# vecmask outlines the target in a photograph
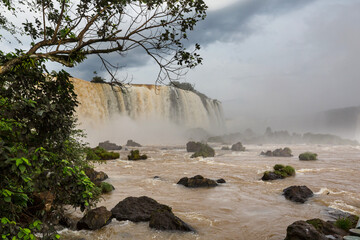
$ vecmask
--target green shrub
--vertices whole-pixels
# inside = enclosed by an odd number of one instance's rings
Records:
[[[295,169],[293,167],[289,166],[285,166],[282,170],[284,172],[289,176],[291,176],[295,175]]]
[[[285,166],[281,164],[277,164],[272,168],[275,170],[280,170],[284,168]]]
[[[301,153],[299,156],[299,160],[317,160],[317,155],[316,153],[308,152],[303,152],[305,153]]]
[[[352,222],[349,218],[340,218],[335,222],[335,226],[336,226],[347,231],[351,228],[353,223]]]
[[[105,182],[101,182],[100,184],[101,192],[104,193],[108,193],[114,190],[115,188],[109,183]]]
[[[139,150],[131,150],[130,155],[128,155],[128,160],[143,160],[147,159],[147,155],[143,154],[145,155],[140,155],[140,154]]]
[[[279,170],[275,170],[277,171],[274,171],[275,174],[283,177],[284,178],[288,177],[288,174],[286,172]]]
[[[107,160],[116,159],[120,157],[120,154],[115,152],[109,152],[106,150],[100,147],[95,147],[97,148],[86,148],[86,159],[89,160]]]
[[[100,158],[94,151],[94,150],[89,147],[87,147],[84,149],[86,154],[86,159],[89,160],[100,160]]]
[[[272,168],[274,169],[273,173],[275,173],[277,175],[282,177],[283,178],[289,177],[290,176],[294,176],[295,174],[295,169],[291,166],[285,166],[281,164],[277,164]],[[266,171],[264,174],[265,178],[268,174],[269,176],[270,171]]]

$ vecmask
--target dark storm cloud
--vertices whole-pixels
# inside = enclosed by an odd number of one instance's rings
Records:
[[[186,45],[191,45],[194,43],[199,43],[204,46],[216,41],[238,41],[247,37],[257,30],[249,23],[257,16],[275,16],[299,9],[316,0],[247,0],[232,4],[222,9],[209,11],[207,18],[195,27],[195,31],[190,33],[190,38]],[[140,68],[146,65],[151,59],[140,47],[122,56],[115,53],[106,55],[106,59],[113,64],[123,67],[123,69],[134,67]],[[96,71],[101,76],[105,71],[100,60],[97,56],[91,56],[83,63],[78,65],[76,69],[66,69],[73,75],[84,79],[89,80],[94,76],[93,72]]]
[[[214,11],[209,11],[206,19],[198,24],[195,29],[195,31],[190,34],[190,43],[198,43],[205,45],[217,41],[238,41],[250,35],[258,29],[250,24],[255,17],[264,15],[267,16],[274,16],[290,12],[290,11],[297,10],[316,0],[248,0],[246,1],[242,1],[228,6],[222,9]]]
[[[139,67],[146,65],[150,58],[142,49],[138,48],[134,49],[126,54],[122,55],[115,53],[103,55],[104,60],[105,59],[113,65],[119,67],[118,74],[118,78],[121,75],[126,68]],[[103,66],[102,62],[98,56],[92,55],[87,58],[84,62],[80,64],[75,68],[68,68],[65,70],[69,72],[74,76],[86,80],[91,80],[94,75],[94,70],[101,76],[107,71]]]

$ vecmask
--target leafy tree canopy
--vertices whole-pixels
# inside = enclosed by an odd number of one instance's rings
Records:
[[[153,58],[160,68],[157,81],[168,79],[172,80],[178,78],[184,69],[192,68],[201,63],[202,59],[196,52],[200,47],[197,43],[195,49],[190,51],[185,48],[183,40],[187,39],[188,32],[194,29],[197,22],[205,18],[207,7],[203,0],[170,0],[166,1],[160,0],[142,0],[138,1],[128,0],[36,0],[22,1],[0,0],[0,40],[7,41],[9,34],[14,37],[20,42],[31,42],[29,46],[19,50],[19,56],[4,63],[0,66],[0,74],[7,72],[24,58],[39,59],[46,59],[60,63],[65,66],[72,67],[81,62],[89,55],[98,55],[108,71],[113,72],[116,67],[104,58],[104,54],[115,52],[122,56],[132,49],[139,48]],[[112,75],[113,81],[116,77]]]
[[[66,204],[79,207],[83,210],[95,204],[98,198],[99,191],[85,174],[84,170],[88,165],[83,152],[84,146],[77,140],[75,126],[74,109],[77,104],[76,97],[72,84],[67,73],[63,71],[51,73],[47,72],[42,60],[36,61],[28,57],[6,74],[0,74],[0,207],[0,233],[1,239],[35,239],[32,231],[44,231],[42,236],[46,239],[58,238],[56,234],[51,234],[51,230],[48,226],[43,229],[41,221],[46,225],[50,222],[48,218],[54,213],[58,216],[62,211],[62,206]],[[4,55],[0,50],[0,63],[12,58],[8,55]],[[15,53],[13,57],[17,57]]]

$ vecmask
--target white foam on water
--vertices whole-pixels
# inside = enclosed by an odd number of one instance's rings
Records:
[[[359,211],[359,209],[358,208],[353,206],[346,203],[342,200],[335,200],[331,205],[330,203],[329,207],[343,211],[349,212],[353,214],[357,214],[355,213]]]
[[[340,191],[336,192],[331,190],[327,188],[321,188],[318,192],[314,193],[319,195],[324,194],[335,194],[333,195],[340,194],[350,194],[349,192],[345,191]]]
[[[185,216],[186,216],[186,217],[191,219],[195,219],[202,222],[208,222],[206,223],[210,226],[213,226],[213,221],[207,218],[199,213],[195,212],[185,212],[181,213],[178,213]]]
[[[295,171],[301,173],[310,172],[318,172],[322,170],[323,169],[300,169],[298,170]]]

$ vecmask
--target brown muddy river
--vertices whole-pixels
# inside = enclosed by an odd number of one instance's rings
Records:
[[[113,219],[112,223],[96,231],[73,231],[66,229],[61,231],[62,239],[75,239],[84,238],[88,240],[93,239],[174,239],[212,240],[216,239],[263,240],[277,240],[285,238],[287,226],[295,221],[313,218],[331,219],[326,210],[330,207],[360,215],[360,147],[348,146],[302,145],[287,145],[292,149],[294,157],[288,158],[259,156],[260,152],[264,150],[273,150],[286,145],[246,145],[246,152],[235,152],[220,150],[221,146],[215,146],[216,154],[215,158],[190,158],[191,153],[186,152],[185,146],[148,146],[140,148],[141,153],[147,154],[150,158],[144,161],[126,161],[128,151],[120,151],[121,159],[109,161],[105,164],[96,165],[96,170],[106,172],[109,177],[106,181],[114,185],[116,189],[109,194],[103,195],[103,199],[97,206],[106,206],[109,211],[120,201],[129,196],[147,196],[171,207],[176,215],[196,229],[198,233],[163,232],[150,229],[147,222],[141,223],[134,223],[127,221],[117,221]],[[192,177],[199,174],[212,179],[224,178],[227,183],[214,188],[200,189],[190,189],[176,183],[182,177]],[[288,201],[282,195],[282,189],[294,185],[307,185],[316,195],[304,204],[299,204]],[[296,170],[296,176],[280,180],[265,182],[260,180],[264,171],[270,170],[276,163],[293,166]],[[298,161],[298,155],[306,151],[312,151],[318,153],[318,161]],[[157,175],[161,179],[153,179]],[[79,213],[73,212],[74,217]]]

